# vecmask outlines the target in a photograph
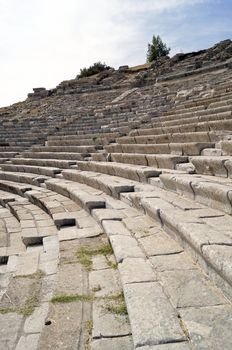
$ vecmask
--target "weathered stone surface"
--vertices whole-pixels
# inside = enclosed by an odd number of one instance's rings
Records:
[[[30,334],[32,335],[22,336],[20,339],[17,345],[15,350],[36,350],[37,348],[40,335],[38,334]]]
[[[92,335],[93,339],[100,338],[105,338],[125,336],[131,334],[130,327],[126,316],[120,315],[115,315],[114,313],[107,310],[107,307],[115,304],[115,302],[104,299],[100,301],[95,301],[93,304],[93,330]]]
[[[135,219],[130,217],[122,219],[128,229],[134,234],[135,234],[136,238],[140,238],[143,237],[148,236],[159,231],[160,229],[160,227],[153,221],[147,216],[142,215],[144,216],[138,217]]]
[[[89,277],[90,290],[94,290],[95,288],[99,289],[95,294],[96,297],[103,297],[117,294],[121,292],[121,288],[119,280],[119,276],[117,271],[112,269],[108,269],[104,270],[101,270],[91,271]]]
[[[42,331],[42,329],[44,326],[45,319],[47,315],[49,306],[48,303],[43,303],[43,304],[35,309],[32,315],[27,318],[24,325],[24,332],[27,333],[38,333]]]
[[[151,282],[147,283],[126,284],[124,287],[124,292],[130,320],[135,348],[147,345],[155,345],[180,341],[185,340],[185,336],[181,328],[176,314],[169,301],[164,293],[160,284],[156,282]]]
[[[167,254],[155,256],[150,257],[150,261],[151,261],[153,265],[155,270],[160,272],[170,270],[188,270],[197,269],[196,265],[189,257],[186,253],[182,252],[183,253],[171,254]]]
[[[103,225],[103,227],[108,236],[117,235],[122,235],[131,236],[131,234],[129,230],[125,227],[122,222],[115,220],[105,220],[102,225]]]
[[[81,319],[82,306],[80,302],[75,302],[73,303],[63,303],[51,304],[50,302],[50,307],[47,320],[51,320],[51,324],[45,327],[44,328],[40,338],[38,348],[39,350],[50,349],[72,349],[76,347],[78,340],[80,336],[81,325],[82,317]],[[69,294],[67,290],[64,290],[64,294]]]
[[[92,269],[95,270],[99,270],[108,269],[109,267],[108,263],[107,265],[107,260],[105,256],[99,255],[97,255],[92,257]]]
[[[170,296],[170,300],[175,308],[195,307],[199,307],[213,305],[217,305],[222,304],[227,302],[210,284],[208,279],[202,274],[197,270],[175,270],[173,271],[166,271],[158,274],[158,278]]]
[[[1,324],[0,331],[0,348],[3,349],[7,349],[11,350],[15,349],[16,343],[17,338],[22,325],[23,320],[23,316],[15,313],[10,313],[6,314],[0,314],[0,326]]]
[[[91,346],[92,350],[120,350],[132,350],[134,349],[133,345],[132,338],[128,336],[129,337],[119,337],[107,339],[102,339],[93,341],[91,344]]]
[[[230,350],[232,347],[232,340],[231,331],[232,324],[231,311],[231,306],[221,305],[217,306],[198,308],[189,308],[180,310],[180,314],[184,324],[190,334],[191,340],[194,346],[198,349],[206,350],[210,349],[217,350],[217,349]]]
[[[152,266],[149,261],[141,258],[125,258],[122,263],[118,265],[119,270],[122,281],[124,284],[127,283],[150,282],[156,280],[156,275],[152,268]]]
[[[187,342],[180,342],[176,343],[171,343],[159,345],[153,346],[147,346],[141,347],[138,349],[143,350],[188,350],[192,349],[191,345]]]
[[[139,241],[148,255],[149,256],[161,255],[166,254],[172,254],[181,252],[183,250],[175,241],[171,239],[163,232],[162,233],[158,233],[151,236],[141,238]]]
[[[125,215],[122,210],[106,209],[95,209],[91,211],[94,218],[96,221],[101,223],[106,220],[122,220],[125,216]]]
[[[98,225],[94,225],[96,226],[79,229],[75,227],[66,227],[61,229],[58,233],[59,241],[71,240],[78,239],[82,239],[87,238],[96,237],[102,234],[103,233],[101,229]]]
[[[66,226],[71,226],[75,225],[76,221],[76,218],[75,213],[65,212],[63,213],[56,213],[52,215],[53,220],[57,227]]]
[[[126,258],[144,258],[145,256],[138,244],[137,240],[135,238],[128,236],[116,235],[112,235],[114,236],[110,236],[110,241],[113,248],[116,259],[118,263],[123,261]]]
[[[205,245],[202,249],[203,256],[206,258],[219,273],[221,275],[231,284],[232,280],[232,246],[222,245],[212,245],[214,246],[209,245]]]
[[[28,275],[36,273],[37,269],[38,269],[39,257],[39,253],[37,252],[34,252],[25,254],[27,253],[22,254],[19,256],[10,256],[8,261],[8,265],[7,266],[8,272],[14,272],[15,275]]]

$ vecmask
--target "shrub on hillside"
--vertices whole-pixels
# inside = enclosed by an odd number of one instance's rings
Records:
[[[167,45],[164,43],[159,35],[157,36],[153,35],[151,43],[148,44],[147,58],[147,62],[151,62],[160,58],[164,56],[168,56],[169,52],[170,52],[170,48],[167,48]]]
[[[101,63],[100,61],[95,63],[94,64],[87,68],[86,67],[81,69],[80,71],[80,75],[79,73],[78,78],[88,77],[99,73],[103,71],[111,69],[111,67],[106,65],[105,63]]]

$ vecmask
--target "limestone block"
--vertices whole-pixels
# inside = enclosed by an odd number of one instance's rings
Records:
[[[19,335],[20,330],[23,322],[23,316],[16,313],[8,313],[6,314],[0,314],[0,325],[1,323],[0,332],[0,348],[3,349],[12,349],[12,350],[16,348],[16,344],[17,338]]]
[[[173,240],[167,235],[163,232],[161,232],[150,236],[144,237],[139,239],[139,242],[143,247],[145,251],[148,256],[153,256],[157,255],[170,254],[179,253],[183,251],[182,247],[181,247]]]
[[[157,278],[152,266],[148,260],[141,258],[125,258],[118,266],[123,284],[130,283],[147,282],[151,282],[156,280]]]
[[[174,270],[192,270],[197,268],[195,263],[191,260],[187,254],[183,252],[179,253],[173,254],[168,254],[153,256],[149,259],[153,265],[155,270],[158,272]]]
[[[103,224],[103,227],[108,237],[112,236],[113,235],[122,235],[131,236],[131,234],[129,230],[125,227],[121,221],[113,220],[104,220],[102,224]],[[122,219],[125,220],[127,219]]]
[[[48,313],[49,304],[48,303],[44,303],[38,307],[36,307],[34,311],[26,320],[24,326],[24,332],[27,333],[40,333],[42,330],[44,326],[44,323]]]
[[[226,303],[226,299],[211,287],[209,280],[197,270],[188,270],[179,270],[165,271],[158,274],[158,278],[159,278],[164,288],[170,296],[170,300],[172,304],[175,308],[198,307],[203,307],[213,305],[217,305],[221,304]],[[200,293],[196,293],[197,290]]]
[[[137,240],[134,238],[129,236],[115,235],[111,235],[110,238],[111,245],[112,245],[115,256],[118,263],[123,261],[124,259],[129,258],[144,258],[145,256],[138,244]]]
[[[217,306],[211,306],[203,308],[191,308],[181,309],[180,312],[181,317],[190,335],[191,340],[193,344],[196,348],[203,349],[217,349],[230,350],[232,346],[232,341],[231,334],[230,330],[232,325],[231,314],[231,307],[224,305]]]
[[[93,328],[92,335],[93,339],[117,337],[131,335],[130,327],[125,315],[115,315],[107,310],[107,306],[112,304],[114,302],[105,300],[94,301],[93,306]]]
[[[169,301],[164,293],[160,284],[156,282],[148,282],[146,283],[142,283],[126,284],[124,287],[124,293],[129,314],[130,323],[131,325],[134,343],[135,348],[147,345],[156,345],[181,341],[185,341],[185,336],[181,328],[176,314]]]
[[[106,209],[93,209],[92,212],[93,217],[97,222],[101,223],[106,220],[117,220],[121,221],[124,217],[125,219],[125,215],[122,210]]]
[[[91,346],[92,350],[116,350],[120,349],[127,350],[133,350],[134,348],[132,338],[128,336],[124,337],[119,337],[107,339],[103,339],[95,340],[91,343]]]
[[[201,156],[199,157],[193,157],[192,156],[191,161],[195,167],[197,173],[201,174],[219,176],[223,177],[227,177],[227,173],[226,169],[224,165],[225,161],[229,158],[223,157],[217,157],[213,156],[211,157]]]
[[[121,287],[119,279],[118,271],[114,269],[105,269],[103,270],[95,270],[90,272],[89,277],[90,290],[91,290],[99,287],[102,288],[95,292],[95,296],[98,297],[104,297],[112,295],[116,295],[120,293],[121,291]]]

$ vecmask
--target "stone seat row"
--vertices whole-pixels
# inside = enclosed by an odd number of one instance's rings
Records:
[[[82,135],[78,135],[74,133],[70,133],[69,135],[54,135],[48,136],[47,140],[49,140],[46,142],[59,141],[66,141],[74,139],[78,140],[89,139],[103,138],[110,141],[110,140],[114,140],[115,138],[120,136],[120,133],[118,132],[105,132],[101,131],[103,132],[93,133],[87,133]]]
[[[215,220],[223,217],[224,225],[229,225],[231,217],[223,215],[221,212],[213,212],[210,217],[210,210],[200,204],[194,204],[185,200],[181,200],[178,195],[168,195],[167,191],[150,187],[147,191],[143,191],[125,193],[122,188],[121,196],[132,204],[133,198],[135,198],[133,205],[142,208],[150,215],[163,224],[173,225],[178,222],[181,226],[181,231],[182,235],[179,240],[183,239],[186,243],[190,244],[190,251],[193,244],[194,254],[198,253],[203,259],[202,264],[206,260],[208,272],[223,288],[224,292],[231,293],[229,284],[231,283],[229,275],[229,269],[228,265],[229,261],[230,249],[225,248],[225,256],[216,245],[217,239],[228,245],[231,240],[231,235],[228,228],[222,236],[215,230]],[[82,195],[82,191],[73,193],[73,189],[81,186],[75,182],[64,180],[55,179],[46,181],[48,188],[74,198],[79,202]],[[102,207],[102,198],[98,195],[94,200],[96,206]],[[210,248],[209,241],[216,244],[209,253]],[[160,213],[168,219],[161,222]],[[196,235],[196,230],[198,230],[201,226],[201,234]],[[201,249],[202,245],[206,246],[203,255]],[[106,188],[103,180],[101,190]],[[183,214],[183,210],[188,210],[188,215]],[[217,258],[215,261],[213,257],[214,253]],[[222,262],[224,267],[223,271],[221,271]],[[179,220],[173,220],[174,215]],[[191,227],[195,229],[192,234]],[[210,270],[212,265],[214,271]],[[88,208],[91,208],[89,203]],[[141,197],[142,202],[139,201]]]
[[[216,131],[209,131],[187,132],[171,133],[156,135],[151,134],[139,136],[128,136],[116,138],[116,142],[119,144],[158,144],[174,143],[203,142],[210,142],[214,143],[218,142],[224,138],[229,139],[231,135],[231,132],[222,130],[220,131],[214,130]]]
[[[98,209],[98,203],[91,208],[91,214],[107,234],[113,248],[118,265],[125,297],[126,304],[132,329],[132,335],[135,348],[146,350],[150,343],[158,349],[160,343],[165,345],[168,340],[168,347],[175,349],[177,340],[179,348],[184,350],[191,349],[188,341],[180,325],[186,323],[191,341],[197,346],[203,342],[199,336],[196,341],[193,336],[195,329],[191,328],[191,322],[197,321],[197,314],[201,315],[201,322],[208,325],[209,320],[204,316],[206,308],[213,314],[214,322],[210,324],[215,330],[219,330],[222,326],[229,327],[229,323],[222,320],[220,315],[230,314],[230,306],[226,300],[201,271],[195,263],[183,252],[183,248],[166,235],[158,226],[149,219],[135,210],[129,209],[128,205],[115,203],[104,194],[105,208]],[[75,193],[85,192],[87,202],[92,193],[100,193],[87,186],[69,182],[56,181],[50,181],[49,187],[53,187],[71,196]],[[199,288],[198,298],[189,293],[191,289],[191,284],[186,275],[191,275],[191,279]],[[32,254],[26,260],[24,256],[24,266],[30,262],[30,273],[36,264],[32,264]],[[170,278],[184,282],[185,288],[180,285],[170,285]],[[177,303],[176,296],[181,287],[182,301]],[[212,338],[205,336],[203,339],[204,343],[212,344]],[[223,338],[223,344],[230,345],[230,337]],[[49,246],[44,238],[44,249],[50,253]],[[57,245],[53,246],[53,258],[57,251]],[[143,310],[143,318],[137,316],[140,309]],[[109,209],[107,202],[119,210]],[[94,320],[94,335],[96,331],[96,313]],[[155,310],[153,318],[150,313],[151,309]],[[145,236],[141,234],[145,226],[146,230]],[[21,255],[16,259],[19,266]],[[48,274],[55,271],[54,269],[47,270]],[[12,261],[11,266],[16,265],[16,261]],[[174,269],[181,264],[182,269]],[[137,272],[131,275],[131,271]],[[137,222],[134,226],[135,217]],[[34,261],[36,254],[33,254]],[[75,239],[70,237],[65,239]],[[191,310],[191,315],[187,312]],[[213,339],[214,344],[217,339]],[[92,274],[91,282],[92,287]]]
[[[154,135],[158,135],[170,133],[179,133],[207,131],[224,130],[231,131],[232,129],[232,122],[231,118],[228,119],[216,120],[201,122],[185,124],[181,124],[173,126],[165,127],[153,127],[141,129],[132,130],[129,134],[129,136],[135,136]]]
[[[0,195],[0,200],[4,206],[11,206],[11,210],[17,218],[19,220],[29,220],[27,224],[23,225],[26,230],[27,237],[25,238],[25,242],[27,241],[29,245],[33,244],[40,239],[33,231],[30,220],[32,221],[31,214],[27,212],[31,210],[35,212],[35,217],[34,219],[36,227],[39,227],[44,236],[56,234],[55,229],[46,228],[55,225],[59,229],[66,226],[70,227],[74,226],[80,234],[84,236],[84,230],[89,231],[87,230],[91,225],[91,235],[99,235],[100,231],[97,224],[93,225],[91,218],[85,219],[88,215],[83,213],[81,207],[70,199],[58,193],[48,189],[35,186],[25,183],[27,182],[21,183],[14,181],[1,180],[0,185],[1,190]],[[46,216],[46,222],[40,223],[36,223],[36,220],[43,220]],[[19,206],[26,205],[25,210]]]
[[[171,154],[187,156],[201,155],[204,149],[213,148],[215,147],[215,143],[205,142],[185,142],[181,143],[171,143],[151,144],[145,143],[147,144],[116,144],[106,145],[104,148],[107,152],[112,154],[115,153],[150,154],[156,155],[157,154]]]
[[[107,188],[110,188],[110,192],[107,192],[109,194],[113,195],[115,192],[114,196],[119,197],[121,192],[134,192],[134,188],[132,184],[128,183],[127,184],[126,186],[125,182],[116,181],[119,179],[111,179],[111,183],[110,187],[108,187],[107,181],[107,177],[103,176],[101,181],[98,175],[96,178],[96,182],[94,182],[93,174],[91,177],[91,173],[88,174],[84,172],[81,173],[83,174],[77,172],[77,178],[75,178],[75,170],[69,171],[68,169],[63,175],[67,177],[70,181],[69,175],[72,179],[74,175],[74,180],[78,180],[80,183],[80,179],[85,179],[85,181],[89,181],[88,183],[92,186],[98,186],[95,184],[99,184],[99,180],[101,184],[100,190],[101,188],[101,191],[104,187],[106,193],[106,187]],[[97,201],[98,205],[101,207],[102,203],[101,198],[96,197],[96,198],[89,200],[88,209],[91,210],[91,203]],[[81,195],[81,192],[77,194],[78,199],[83,206],[83,203],[80,199]],[[161,174],[161,179],[166,177],[170,175],[167,175],[163,174],[162,176]],[[211,189],[215,189],[215,184],[211,185]],[[56,185],[54,188],[52,184],[53,191],[54,189],[55,191],[56,187]],[[54,180],[55,184],[58,180]],[[76,198],[75,195],[74,198]],[[221,206],[220,209],[222,209]],[[219,186],[220,188],[220,183]],[[203,192],[204,194],[204,189]]]
[[[199,122],[218,120],[231,119],[231,110],[227,110],[229,111],[211,114],[207,114],[203,115],[203,112],[201,115],[197,116],[193,116],[190,114],[189,116],[186,112],[186,115],[178,115],[178,116],[173,118],[173,117],[169,120],[164,120],[165,117],[160,117],[151,118],[151,122],[153,126],[162,127],[174,126],[179,123],[184,124],[198,123]],[[229,108],[231,109],[230,105]]]

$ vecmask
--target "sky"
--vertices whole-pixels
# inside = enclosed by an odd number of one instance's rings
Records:
[[[58,85],[61,81],[75,78],[81,68],[87,67],[95,62],[100,61],[115,68],[126,64],[130,66],[142,64],[146,61],[147,46],[153,35],[159,35],[171,50],[171,56],[178,52],[187,52],[207,48],[222,40],[232,38],[232,0],[227,0],[0,0],[0,106],[5,106],[25,99],[33,87],[41,87],[52,88]]]

